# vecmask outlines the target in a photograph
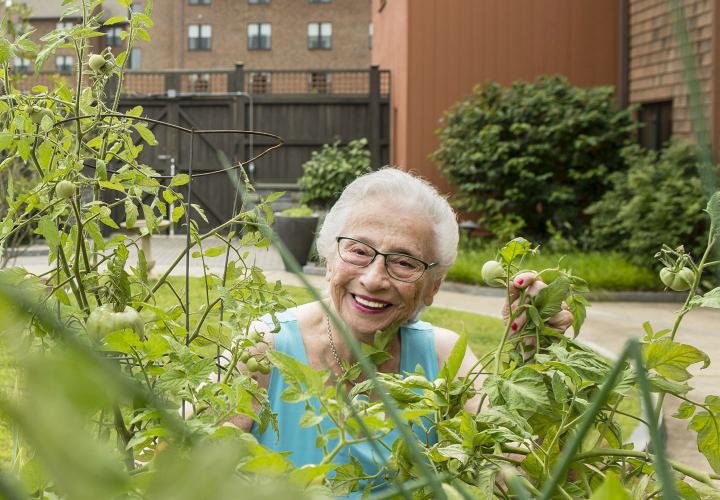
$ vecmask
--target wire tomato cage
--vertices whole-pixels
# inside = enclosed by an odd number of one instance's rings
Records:
[[[254,162],[282,146],[284,142],[280,136],[267,132],[239,129],[199,129],[186,127],[156,119],[122,113],[98,113],[100,114],[76,116],[57,121],[50,129],[74,122],[81,131],[81,120],[95,120],[109,118],[108,127],[112,127],[114,119],[144,122],[173,129],[189,136],[189,156],[187,164],[187,191],[182,202],[185,206],[184,217],[187,228],[186,235],[186,246],[184,251],[185,269],[185,326],[189,344],[190,324],[190,249],[193,245],[191,241],[191,208],[193,191],[192,186],[196,179],[228,174],[236,185],[230,221],[235,221],[227,227],[231,232],[237,223],[236,218],[238,214],[238,197],[242,190],[241,185],[232,174],[239,170],[245,173],[245,167],[249,165],[254,166]],[[218,155],[221,163],[230,165],[215,170],[198,172],[193,171],[194,163],[195,143],[198,136],[221,134],[259,136],[272,139],[278,142],[268,146],[259,153],[246,160],[231,164],[223,154]],[[130,167],[140,171],[137,165],[133,165],[113,151],[105,151],[104,154],[124,163]],[[226,247],[224,271],[222,278],[222,287],[226,284],[227,272],[230,250],[230,245]],[[108,357],[131,364],[134,359],[129,356],[121,356],[116,353],[108,352]],[[147,177],[158,180],[172,180],[174,175],[151,174],[141,171]],[[80,140],[78,148],[83,147],[94,155],[99,153],[95,150]],[[82,166],[96,171],[97,166],[83,161]],[[119,169],[106,168],[106,172],[112,174],[120,173]],[[223,318],[223,301],[220,305],[220,322]],[[243,203],[252,202],[245,197]],[[218,362],[218,373],[222,369]],[[166,278],[172,268],[162,278]],[[218,359],[220,354],[218,346]]]

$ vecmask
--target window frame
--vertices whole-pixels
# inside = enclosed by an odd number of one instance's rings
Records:
[[[107,30],[105,31],[106,35],[105,39],[106,43],[106,46],[111,47],[118,47],[122,45],[122,34],[123,28],[116,26],[109,26]],[[113,34],[111,37],[111,33],[117,33],[117,37]],[[116,41],[116,43],[111,43],[112,40]]]
[[[212,51],[212,24],[207,24],[193,23],[188,25],[187,35],[188,33],[188,51]],[[191,31],[195,26],[197,29],[197,36],[193,38]],[[206,28],[209,30],[209,36],[203,36],[203,29]],[[194,47],[192,41],[196,40],[196,44]],[[207,40],[207,44],[203,44],[203,40]]]
[[[272,50],[272,23],[266,22],[252,22],[247,24],[246,34],[247,32],[247,50]],[[253,46],[251,42],[253,38],[257,39],[257,46]],[[267,35],[263,35],[263,27],[267,27],[268,31]],[[263,42],[264,36],[266,36],[267,42],[267,46],[263,46]],[[256,33],[251,35],[251,29],[256,27]]]
[[[307,25],[307,46],[308,50],[332,50],[332,22],[309,22]],[[317,35],[311,35],[311,26],[317,26]],[[329,35],[323,35],[323,27],[329,27]],[[322,45],[325,38],[327,41],[327,46]],[[315,44],[312,44],[314,40]]]
[[[60,54],[55,56],[55,66],[58,73],[65,74],[72,74],[75,63],[75,59],[72,55],[64,54]],[[61,65],[57,63],[61,59],[69,61],[69,64],[65,64]]]
[[[12,69],[18,73],[25,74],[32,72],[32,60],[19,56],[15,55],[13,58],[13,64]]]
[[[132,47],[130,53],[128,57],[128,63],[127,70],[137,70],[141,69],[142,63],[142,50],[138,47]],[[136,59],[138,60],[136,64]],[[137,56],[134,55],[137,54]]]
[[[637,136],[638,144],[649,150],[659,150],[669,141],[672,136],[673,99],[662,100],[640,103],[637,113],[637,121],[643,125],[638,131]]]

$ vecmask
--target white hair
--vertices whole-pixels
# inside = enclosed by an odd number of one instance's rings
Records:
[[[344,230],[350,214],[357,213],[360,205],[373,198],[393,203],[401,202],[403,207],[427,217],[434,231],[434,249],[437,273],[443,278],[456,259],[459,231],[456,215],[446,199],[430,184],[425,180],[395,168],[386,167],[374,172],[361,176],[348,185],[327,215],[317,237],[316,245],[319,256],[326,261],[336,252],[336,237],[341,235]]]

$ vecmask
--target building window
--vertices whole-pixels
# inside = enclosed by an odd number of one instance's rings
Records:
[[[211,50],[212,26],[208,24],[192,24],[188,26],[189,50]]]
[[[325,94],[330,93],[330,74],[323,72],[311,72],[309,78],[309,91],[312,93]]]
[[[267,4],[271,3],[270,2],[270,0],[248,0],[248,3],[252,5]]]
[[[13,66],[15,71],[19,73],[29,73],[31,70],[31,60],[17,56],[15,56],[13,62],[14,62]]]
[[[670,138],[672,134],[672,100],[658,102],[641,104],[638,113],[638,120],[642,125],[638,132],[638,138],[640,145],[650,150],[659,150]]]
[[[210,0],[189,0],[189,4],[192,5],[210,5]]]
[[[107,46],[112,47],[116,47],[122,45],[122,38],[121,34],[123,30],[118,27],[112,27],[107,30],[106,35],[106,42]]]
[[[141,69],[141,48],[132,48],[130,54],[128,61],[128,70],[137,70]]]
[[[371,21],[368,26],[368,48],[371,49],[372,49],[373,36],[373,24]]]
[[[309,0],[310,3],[317,4],[329,3],[332,1],[330,0]]]
[[[249,92],[253,94],[265,94],[270,92],[270,88],[271,76],[269,73],[261,72],[256,72],[251,74],[250,79],[250,85]]]
[[[56,56],[55,63],[56,61],[56,68],[58,72],[65,73],[71,73],[73,69],[74,63],[74,57],[67,55]]]
[[[248,40],[248,49],[253,50],[267,50],[271,49],[271,38],[272,32],[270,23],[249,23],[247,28]]]
[[[308,23],[308,49],[331,49],[332,43],[332,24],[328,22],[321,23]]]
[[[144,12],[143,11],[144,9],[142,4],[140,4],[136,2],[132,2],[130,8],[130,10],[134,13]]]
[[[74,25],[74,23],[70,21],[62,21],[56,23],[56,29],[61,30],[70,30]]]
[[[197,73],[188,75],[188,80],[191,92],[206,93],[210,91],[210,75],[207,73]]]

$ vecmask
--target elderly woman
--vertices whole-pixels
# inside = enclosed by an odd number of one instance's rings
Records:
[[[390,373],[413,373],[419,364],[429,380],[435,379],[458,339],[456,333],[419,320],[421,310],[431,305],[444,277],[456,258],[459,232],[455,214],[445,199],[427,182],[397,169],[385,168],[357,179],[346,188],[327,216],[317,239],[318,254],[325,260],[329,295],[325,302],[358,341],[371,344],[377,331],[391,329],[394,333],[386,349],[392,357],[378,367],[379,371]],[[300,306],[279,316],[280,332],[264,336],[270,348],[285,353],[318,370],[329,370],[339,378],[344,374],[343,361],[353,365],[356,359],[318,301]],[[322,452],[316,445],[317,429],[300,427],[300,419],[306,409],[304,403],[288,403],[279,398],[286,386],[279,370],[273,369],[270,375],[258,375],[258,382],[268,389],[270,402],[278,417],[279,435],[270,429],[258,437],[261,443],[273,450],[290,452],[289,458],[298,466],[320,463],[323,457]],[[348,463],[352,455],[361,462],[367,473],[378,469],[367,442],[347,447],[333,462]],[[477,360],[468,349],[458,375],[466,375]],[[538,285],[531,273],[520,278],[516,284],[523,288]],[[240,416],[235,422],[247,430],[252,422]],[[568,323],[566,310],[555,322],[566,327]],[[478,400],[467,403],[477,409]]]

